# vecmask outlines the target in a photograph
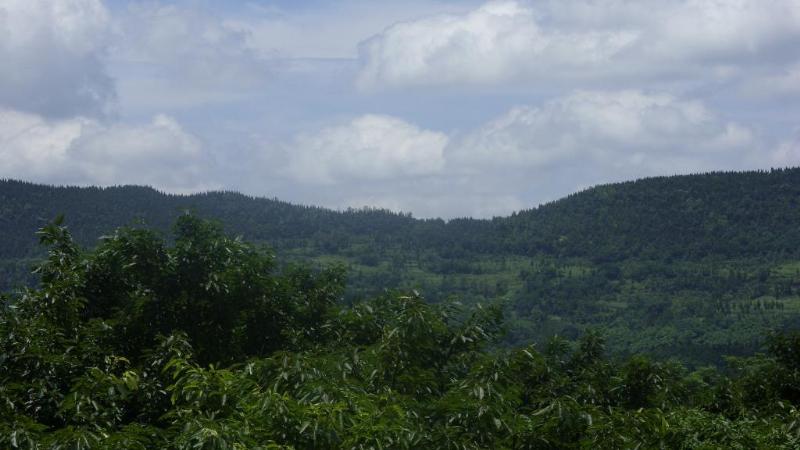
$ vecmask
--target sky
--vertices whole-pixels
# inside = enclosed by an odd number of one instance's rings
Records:
[[[102,185],[140,184],[175,193],[227,190],[338,209],[371,206],[412,213],[416,217],[492,217],[530,208],[597,184],[655,176],[723,170],[745,170],[800,166],[800,0],[402,0],[213,1],[209,0],[0,0],[0,177],[53,184]]]

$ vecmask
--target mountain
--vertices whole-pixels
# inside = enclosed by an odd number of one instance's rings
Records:
[[[417,289],[432,303],[454,295],[468,303],[503,302],[509,317],[508,343],[540,342],[555,333],[574,339],[588,327],[604,332],[614,353],[648,353],[658,357],[678,357],[691,364],[716,363],[723,354],[749,354],[759,349],[765,332],[797,325],[800,319],[800,169],[718,173],[652,178],[594,187],[536,208],[495,219],[418,220],[406,215],[375,209],[337,211],[226,192],[171,196],[146,187],[130,186],[104,188],[54,187],[9,180],[0,183],[0,290],[35,281],[27,273],[27,267],[43,254],[34,232],[60,213],[66,215],[66,223],[79,243],[90,248],[118,226],[147,226],[169,236],[171,225],[184,211],[219,220],[228,232],[275,249],[284,262],[309,261],[318,265],[343,264],[349,269],[348,300],[367,297],[387,288]]]

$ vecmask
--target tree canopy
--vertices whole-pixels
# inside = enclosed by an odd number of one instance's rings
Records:
[[[591,331],[575,342],[553,337],[544,345],[506,348],[497,345],[506,330],[500,304],[465,306],[451,300],[429,304],[416,291],[389,291],[351,304],[343,301],[345,272],[336,267],[321,270],[298,266],[279,266],[270,251],[226,235],[219,226],[188,214],[178,218],[169,240],[148,229],[124,228],[103,237],[95,248],[87,250],[76,244],[60,218],[39,230],[39,239],[50,250],[37,269],[42,284],[2,298],[0,332],[0,447],[16,449],[101,448],[229,449],[448,448],[455,449],[700,448],[797,448],[800,444],[800,334],[793,332],[769,335],[766,354],[730,359],[724,370],[706,368],[691,370],[676,362],[655,361],[643,355],[609,359],[603,334]]]
[[[170,232],[173,223],[188,209],[200,216],[223,220],[223,231],[274,249],[273,270],[292,264],[320,268],[340,263],[349,274],[343,295],[348,304],[379,296],[385,289],[418,290],[431,303],[442,303],[452,296],[469,305],[503,302],[509,330],[501,344],[511,347],[545,343],[554,333],[575,340],[588,328],[599,328],[608,336],[608,352],[616,357],[641,353],[660,359],[676,357],[692,367],[724,363],[720,355],[748,356],[761,349],[768,331],[798,328],[800,318],[800,169],[660,177],[594,187],[540,207],[495,219],[417,220],[405,214],[373,209],[334,211],[226,192],[174,196],[137,186],[103,188],[53,187],[14,181],[0,181],[0,292],[37,284],[38,276],[27,269],[47,256],[36,243],[35,231],[58,214],[67,212],[74,243],[89,249],[102,245],[97,236],[112,235],[120,225],[164,236],[166,247],[180,237]],[[159,290],[184,288],[153,279]],[[168,271],[159,275],[168,280],[182,275]]]

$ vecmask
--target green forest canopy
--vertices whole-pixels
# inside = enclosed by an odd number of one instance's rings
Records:
[[[749,355],[760,349],[769,330],[797,328],[800,312],[800,168],[762,172],[719,173],[653,178],[596,187],[509,217],[491,219],[419,220],[406,215],[371,209],[335,211],[224,192],[179,196],[135,186],[108,188],[49,187],[14,181],[0,181],[0,291],[36,282],[27,269],[43,256],[32,233],[59,213],[65,213],[76,242],[89,247],[97,246],[97,238],[127,224],[147,228],[168,236],[171,223],[187,208],[202,217],[222,219],[227,232],[275,249],[279,256],[274,264],[300,263],[319,268],[341,263],[347,270],[346,301],[353,302],[378,296],[385,289],[416,289],[434,304],[454,296],[466,304],[502,302],[510,331],[503,340],[508,346],[542,343],[555,334],[575,339],[588,327],[602,329],[609,338],[609,351],[617,356],[642,352],[662,359],[676,356],[692,366],[722,363],[720,354]]]
[[[274,255],[226,234],[217,226],[187,214],[178,218],[169,242],[147,229],[122,228],[103,238],[93,250],[82,250],[59,219],[40,230],[38,239],[50,249],[37,270],[41,286],[2,297],[0,323],[0,447],[15,449],[334,449],[338,448],[555,449],[685,448],[794,449],[800,445],[800,333],[771,334],[765,355],[728,359],[725,369],[706,368],[690,371],[677,362],[657,362],[643,356],[607,359],[603,336],[592,331],[573,343],[555,337],[543,345],[506,349],[495,346],[503,334],[502,309],[494,305],[463,307],[453,302],[426,303],[416,292],[392,292],[344,305],[342,270],[313,270],[300,266],[276,267]]]

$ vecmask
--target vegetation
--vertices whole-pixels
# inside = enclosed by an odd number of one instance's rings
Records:
[[[39,240],[50,248],[46,259],[36,268],[41,285],[2,298],[0,328],[0,447],[15,449],[232,449],[425,448],[466,449],[685,448],[795,449],[800,445],[800,333],[772,334],[765,355],[729,359],[724,371],[706,367],[692,372],[677,362],[657,362],[640,355],[622,359],[605,357],[603,336],[590,331],[574,344],[555,337],[545,345],[506,349],[496,345],[503,334],[502,309],[496,305],[465,307],[451,301],[428,304],[415,292],[391,292],[350,304],[343,303],[344,282],[342,269],[312,270],[298,266],[278,267],[269,251],[226,236],[218,226],[188,215],[179,216],[169,242],[147,229],[123,228],[105,237],[89,252],[77,245],[60,219],[40,229]]]
[[[424,292],[429,303],[440,304],[453,296],[468,305],[502,302],[509,331],[501,343],[511,348],[532,343],[544,344],[553,334],[576,340],[586,328],[600,329],[609,338],[608,352],[616,357],[642,353],[663,360],[675,356],[691,367],[723,363],[721,355],[748,356],[761,349],[768,331],[798,328],[800,319],[800,168],[765,172],[723,173],[654,178],[596,187],[552,203],[507,217],[488,220],[418,220],[407,215],[372,209],[335,211],[222,192],[183,196],[167,195],[142,187],[97,188],[49,187],[13,181],[0,182],[0,291],[36,285],[27,268],[44,256],[32,236],[35,230],[57,214],[67,212],[76,243],[90,247],[97,245],[96,236],[112,233],[118,226],[148,227],[166,234],[178,216],[190,209],[200,216],[225,220],[226,231],[274,249],[280,255],[273,263],[277,269],[293,262],[319,268],[338,263],[347,269],[346,303],[351,304],[380,295],[386,288]]]

